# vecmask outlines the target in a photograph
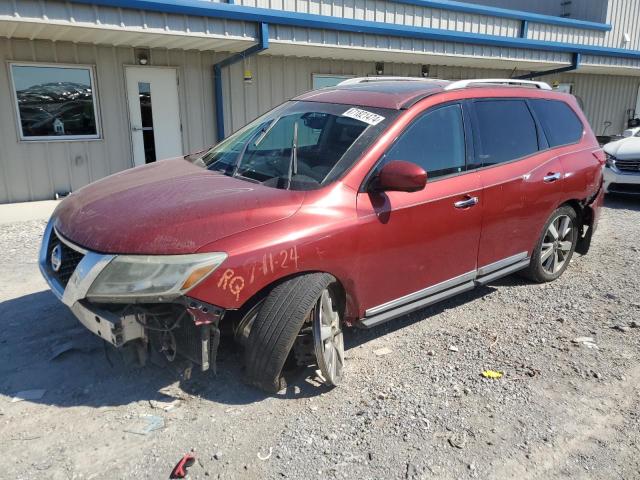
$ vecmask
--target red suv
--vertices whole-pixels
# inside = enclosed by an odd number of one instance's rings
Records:
[[[40,269],[54,292],[90,330],[117,347],[130,346],[144,359],[151,348],[171,361],[179,354],[206,369],[213,366],[221,332],[230,334],[244,347],[247,381],[266,390],[275,392],[283,386],[283,366],[316,364],[329,386],[340,382],[344,365],[343,326],[372,327],[519,270],[535,282],[554,281],[567,267],[574,252],[587,253],[603,199],[602,170],[605,158],[574,97],[554,91],[545,83],[510,80],[470,80],[451,82],[434,80],[354,79],[335,87],[309,92],[277,107],[204,152],[128,170],[79,190],[60,203],[46,229],[40,255]]]

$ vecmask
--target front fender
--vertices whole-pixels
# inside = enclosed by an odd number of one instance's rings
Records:
[[[345,318],[350,321],[359,317],[359,305],[356,284],[358,271],[357,258],[358,237],[355,233],[356,223],[355,215],[347,215],[329,220],[316,217],[313,222],[303,214],[283,222],[279,222],[221,240],[207,247],[211,251],[226,251],[229,257],[215,272],[189,292],[189,295],[202,301],[230,310],[240,309],[256,295],[286,278],[304,273],[321,272],[333,275],[342,284],[346,299]]]

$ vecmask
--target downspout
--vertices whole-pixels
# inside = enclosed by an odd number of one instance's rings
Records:
[[[243,51],[233,55],[213,65],[214,80],[215,111],[217,135],[217,140],[220,141],[225,138],[224,121],[223,96],[222,85],[222,68],[238,62],[253,55],[265,50],[269,48],[269,31],[267,23],[259,23],[259,43],[256,44]]]
[[[535,78],[540,76],[556,74],[571,71],[577,70],[579,67],[581,59],[581,53],[574,53],[573,56],[572,63],[570,66],[544,71],[534,72],[524,75],[516,77],[517,79],[526,80]]]

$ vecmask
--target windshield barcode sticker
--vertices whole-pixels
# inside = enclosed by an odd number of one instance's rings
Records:
[[[366,123],[370,125],[376,125],[383,121],[385,117],[376,114],[362,109],[356,108],[350,108],[342,114],[342,116],[349,117]]]

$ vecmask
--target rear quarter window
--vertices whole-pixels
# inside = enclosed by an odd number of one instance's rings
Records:
[[[507,162],[533,154],[539,150],[538,134],[535,122],[526,102],[521,99],[507,100],[497,99],[495,100],[481,100],[474,102],[473,107],[475,111],[475,124],[474,128],[480,165],[487,166]]]
[[[542,127],[551,148],[576,143],[582,138],[584,127],[582,123],[573,110],[566,103],[556,100],[532,99],[530,103]]]

